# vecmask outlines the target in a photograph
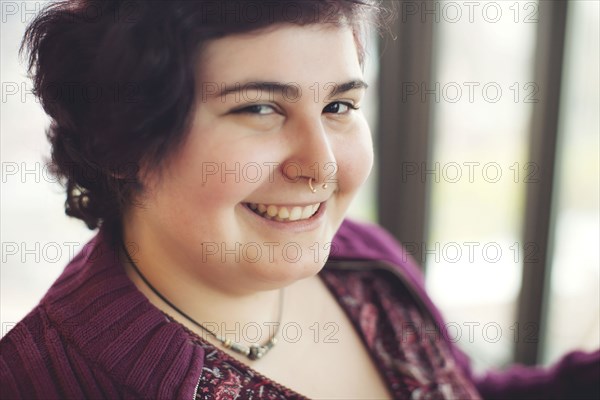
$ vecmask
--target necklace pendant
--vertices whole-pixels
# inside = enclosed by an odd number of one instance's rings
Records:
[[[256,360],[261,358],[267,353],[268,349],[264,346],[251,345],[250,347],[250,351],[248,355],[248,358],[252,360]]]

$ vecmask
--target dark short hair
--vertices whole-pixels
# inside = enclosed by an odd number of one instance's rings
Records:
[[[184,141],[194,101],[197,97],[195,82],[199,52],[206,41],[233,34],[253,31],[282,23],[302,25],[322,23],[351,26],[356,34],[367,20],[379,25],[385,9],[375,0],[174,0],[170,1],[110,0],[73,0],[54,3],[45,8],[28,27],[20,50],[27,50],[30,73],[34,82],[34,89],[51,121],[47,134],[52,146],[51,161],[52,171],[66,187],[67,197],[65,208],[66,214],[83,220],[91,230],[103,224],[118,230],[123,210],[143,188],[139,174],[141,164],[159,168],[166,157]],[[363,44],[357,36],[357,44],[361,61],[364,54]]]

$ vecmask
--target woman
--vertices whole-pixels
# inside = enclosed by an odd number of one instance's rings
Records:
[[[493,379],[474,381],[464,356],[446,338],[441,317],[424,292],[417,270],[400,247],[381,229],[343,220],[349,204],[371,169],[373,158],[369,129],[359,109],[367,85],[363,80],[364,28],[381,10],[367,1],[334,0],[318,2],[316,1],[248,2],[179,1],[161,2],[88,1],[57,3],[31,24],[26,39],[35,73],[36,90],[53,121],[49,134],[53,149],[53,162],[67,186],[67,212],[101,231],[69,265],[38,306],[2,340],[1,376],[4,396],[27,398],[273,398],[480,398],[476,386],[504,395],[515,387]],[[520,393],[539,392],[548,375],[541,381],[531,382]]]

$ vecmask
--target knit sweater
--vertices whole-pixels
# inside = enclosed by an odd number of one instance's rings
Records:
[[[0,341],[0,385],[2,398],[76,398],[110,398],[193,399],[200,383],[206,352],[183,326],[169,319],[140,293],[124,272],[106,232],[100,231],[69,264],[38,305]],[[482,378],[472,377],[466,356],[446,339],[448,335],[441,335],[461,375],[472,381],[486,398],[591,398],[599,393],[597,377],[600,373],[600,352],[589,354],[578,353],[571,355],[551,369],[516,368],[504,373],[491,373]],[[334,269],[336,262],[367,260],[382,262],[390,266],[423,306],[441,330],[444,326],[440,313],[426,294],[421,275],[409,256],[386,232],[377,227],[345,221],[334,240],[328,265]]]

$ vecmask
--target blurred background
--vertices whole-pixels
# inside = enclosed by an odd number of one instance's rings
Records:
[[[367,184],[352,206],[351,217],[381,223],[395,235],[422,266],[430,295],[443,311],[451,337],[472,357],[476,368],[502,367],[513,362],[550,364],[567,351],[577,349],[593,350],[600,346],[599,91],[599,5],[598,1],[397,1],[397,19],[388,32],[371,35],[366,76],[371,85],[364,108],[372,127],[378,162]],[[0,141],[2,173],[0,213],[2,256],[0,275],[0,336],[4,334],[31,310],[77,251],[95,234],[80,222],[64,216],[64,193],[45,166],[50,153],[44,132],[49,123],[31,91],[24,64],[19,60],[18,49],[25,27],[47,2],[43,1],[2,2],[0,41],[2,96],[0,115]]]

